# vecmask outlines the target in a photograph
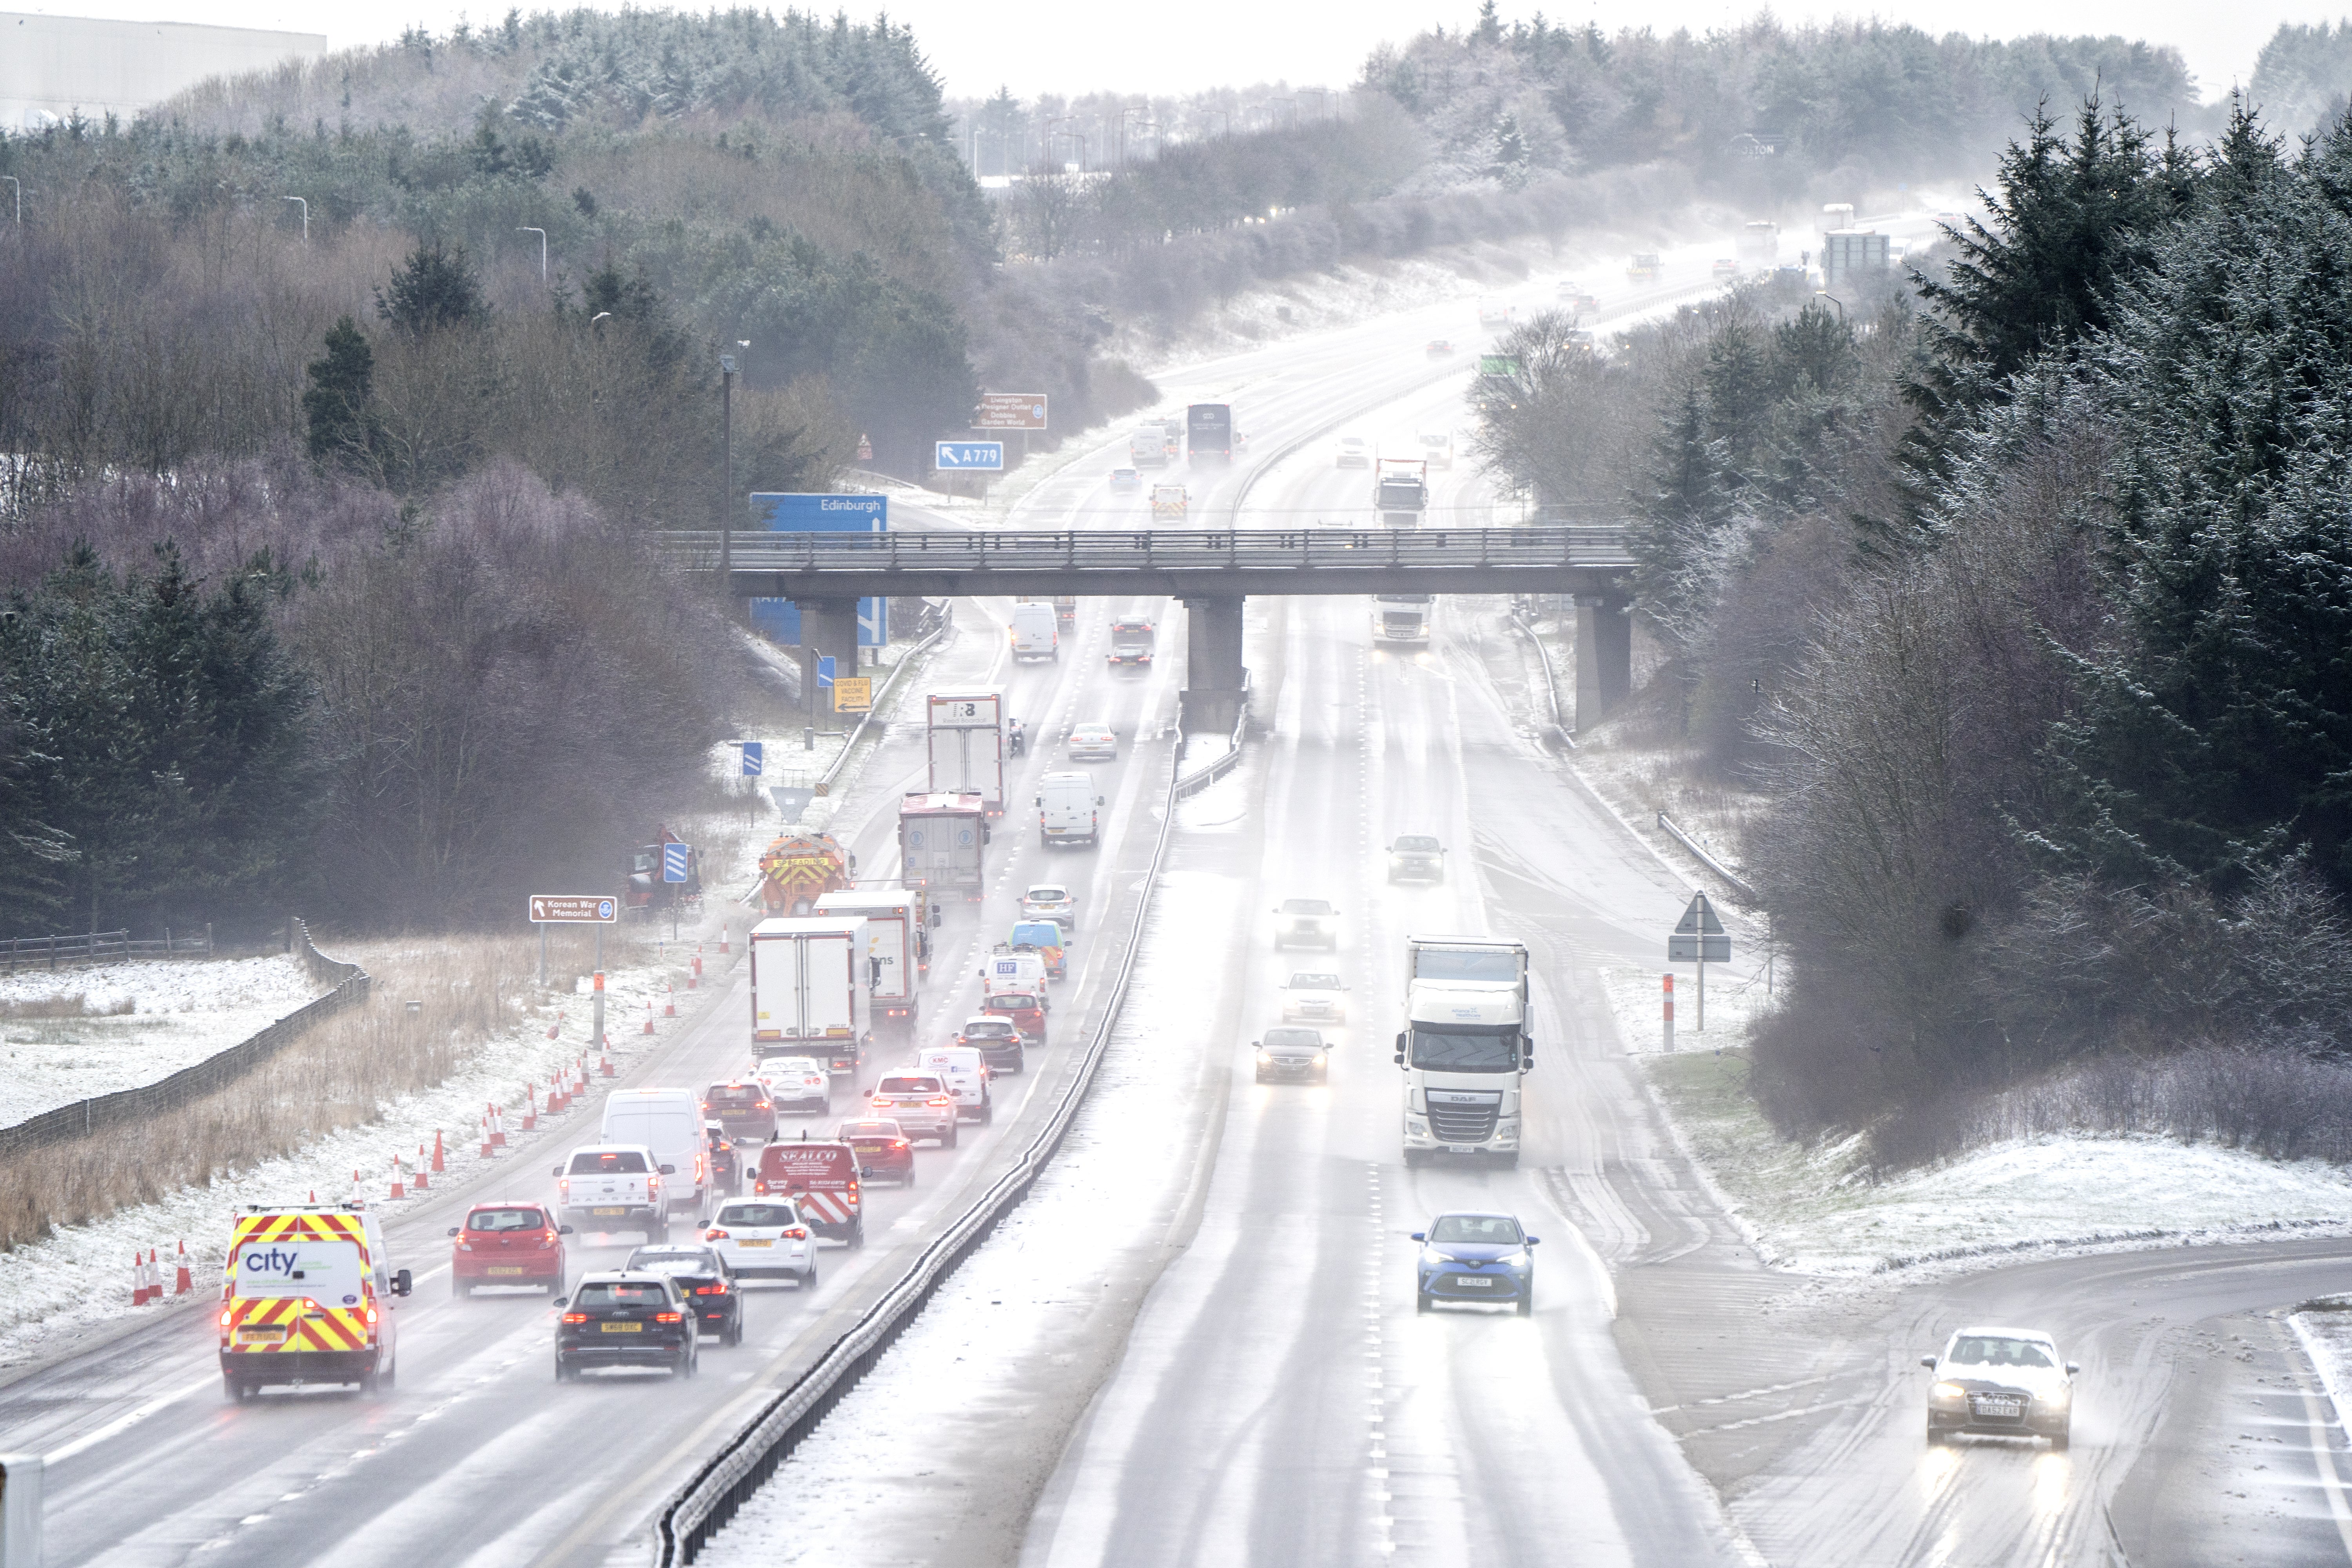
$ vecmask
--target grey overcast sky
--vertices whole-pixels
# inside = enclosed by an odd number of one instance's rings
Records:
[[[1126,5],[1115,0],[1023,0],[983,6],[968,0],[893,0],[887,11],[912,27],[951,95],[984,95],[1003,83],[1024,98],[1041,91],[1175,91],[1284,79],[1298,85],[1347,83],[1375,43],[1403,38],[1434,22],[1459,26],[1474,17],[1476,0],[1310,0],[1269,5],[1262,0],[1181,0],[1174,6]],[[2332,21],[2352,8],[2352,0],[2257,0],[2244,7],[2211,0],[1977,0],[1962,7],[1923,0],[1886,0],[1867,7],[1782,5],[1772,8],[1788,22],[1870,15],[1933,30],[2011,37],[2035,32],[2120,34],[2179,47],[2209,101],[2245,79],[2263,44],[2282,21]],[[194,22],[326,33],[333,48],[390,40],[413,23],[444,33],[467,14],[478,25],[504,14],[497,0],[341,0],[332,5],[299,0],[97,0],[89,5],[16,2],[12,8],[58,15]],[[1506,18],[1526,17],[1541,9],[1556,22],[1705,30],[1735,24],[1765,7],[1710,0],[1554,0],[1549,4],[1504,2]],[[847,7],[860,18],[886,6],[869,0]],[[834,0],[803,5],[830,15]]]

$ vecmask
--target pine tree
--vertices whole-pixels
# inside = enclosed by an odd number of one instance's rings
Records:
[[[352,316],[344,315],[326,332],[324,357],[309,364],[305,374],[310,384],[302,395],[309,453],[315,461],[335,460],[355,467],[366,466],[375,451],[377,432],[370,405],[373,370],[373,353]]]
[[[421,336],[441,330],[478,325],[488,321],[491,310],[481,291],[480,284],[463,247],[446,250],[438,242],[421,245],[394,271],[387,285],[374,290],[379,316],[406,336]]]

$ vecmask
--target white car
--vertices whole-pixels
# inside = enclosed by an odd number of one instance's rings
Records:
[[[1926,1428],[1927,1444],[1940,1445],[1958,1433],[2046,1438],[2053,1451],[2069,1448],[2074,1375],[2080,1367],[2061,1358],[2052,1336],[2034,1329],[1990,1326],[1962,1328],[1952,1335],[1941,1355],[1922,1356],[1921,1364],[1936,1375],[1928,1394]]]
[[[1077,923],[1075,898],[1070,889],[1063,884],[1042,884],[1030,887],[1023,896],[1021,910],[1023,920],[1049,920],[1060,924],[1066,933],[1076,931]]]
[[[1359,435],[1341,436],[1335,444],[1336,467],[1349,467],[1367,468],[1370,466],[1371,450],[1368,442]]]
[[[1339,974],[1318,972],[1294,972],[1282,987],[1282,1018],[1286,1022],[1344,1023],[1348,1012],[1344,996],[1349,988]]]
[[[942,1078],[934,1073],[908,1070],[883,1075],[870,1094],[868,1118],[896,1120],[908,1139],[929,1139],[944,1149],[956,1148],[961,1112],[957,1099]]]
[[[1116,761],[1118,754],[1118,743],[1115,732],[1107,723],[1089,721],[1076,724],[1070,731],[1065,753],[1070,761]]]
[[[1327,900],[1317,899],[1288,899],[1276,908],[1275,946],[1277,950],[1294,946],[1312,946],[1335,951],[1339,944],[1338,910]]]
[[[778,1057],[764,1058],[754,1064],[751,1076],[767,1089],[777,1114],[828,1115],[831,1109],[832,1079],[827,1063],[806,1058]]]
[[[805,1289],[816,1285],[816,1239],[790,1199],[763,1196],[722,1201],[702,1233],[702,1238],[739,1278],[791,1278]]]

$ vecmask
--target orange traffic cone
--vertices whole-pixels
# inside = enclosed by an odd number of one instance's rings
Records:
[[[433,1173],[439,1173],[445,1170],[442,1131],[436,1128],[431,1159],[431,1169]]]
[[[355,1167],[352,1173],[352,1203],[355,1205],[362,1205],[364,1201],[363,1183],[361,1171]]]
[[[653,1005],[650,999],[647,1004],[647,1014],[644,1026],[643,1033],[647,1036],[655,1034],[655,1027]]]
[[[722,929],[720,943],[720,951],[723,955],[730,953],[730,934],[726,930]]]
[[[422,1194],[429,1189],[428,1174],[428,1155],[425,1145],[420,1142],[415,1175],[411,1184],[413,1191]]]
[[[703,967],[700,945],[698,945],[692,963],[688,983],[689,990],[697,989]]]
[[[184,1238],[178,1243],[174,1286],[173,1293],[175,1297],[193,1293],[193,1281],[191,1266],[188,1261]]]
[[[488,1142],[493,1150],[502,1149],[508,1144],[500,1109],[493,1102],[488,1110],[490,1133]]]
[[[538,1119],[538,1107],[535,1082],[526,1081],[526,1109],[521,1129],[525,1133],[535,1130]]]
[[[667,986],[667,999],[663,1014],[667,1016],[676,1016],[675,993],[675,985]]]
[[[493,1157],[493,1149],[490,1140],[490,1124],[487,1110],[480,1119],[480,1141],[478,1157],[488,1161]]]
[[[145,1282],[146,1274],[144,1261],[134,1249],[133,1281],[131,1303],[134,1307],[146,1304],[148,1299]]]
[[[601,1063],[601,1076],[608,1079],[616,1076],[614,1067],[607,1054],[600,1058]],[[609,1038],[604,1044],[609,1050]]]
[[[396,1151],[392,1157],[393,1173],[387,1201],[398,1201],[405,1199],[406,1192],[400,1154]]]

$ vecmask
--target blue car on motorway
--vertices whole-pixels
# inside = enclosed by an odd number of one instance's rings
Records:
[[[1532,1315],[1533,1303],[1532,1248],[1539,1238],[1525,1234],[1515,1215],[1472,1212],[1438,1215],[1428,1231],[1412,1233],[1412,1239],[1423,1244],[1416,1268],[1416,1311],[1427,1313],[1437,1301],[1512,1302],[1521,1316]]]

